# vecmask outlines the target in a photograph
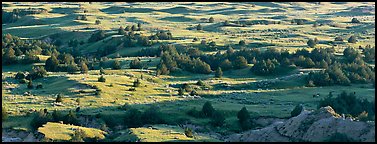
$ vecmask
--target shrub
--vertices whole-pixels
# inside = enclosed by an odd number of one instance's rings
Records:
[[[98,82],[105,82],[107,80],[101,75],[102,76],[98,78]]]

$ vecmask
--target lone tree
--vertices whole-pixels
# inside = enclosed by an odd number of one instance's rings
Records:
[[[309,39],[307,43],[308,46],[312,48],[314,48],[316,44],[316,43],[313,39]]]
[[[138,87],[142,84],[141,83],[138,77],[133,83],[133,87]]]
[[[33,89],[34,87],[32,83],[32,79],[30,79],[27,86],[28,89]]]
[[[208,101],[203,105],[202,110],[202,112],[205,117],[211,117],[215,111],[215,109],[214,109],[209,101]]]
[[[296,105],[296,106],[291,113],[291,117],[294,117],[300,114],[303,110],[303,108],[302,104],[300,104]]]
[[[62,102],[63,101],[61,96],[62,95],[58,94],[55,102]]]
[[[352,18],[351,23],[360,23],[360,21],[356,18]]]
[[[106,74],[103,68],[101,66],[100,71],[100,73],[101,75]]]
[[[84,63],[86,62],[81,62],[80,67],[80,69],[81,73],[86,74],[84,73],[88,73],[88,66]]]
[[[351,36],[348,40],[349,43],[356,43],[357,41],[356,37],[355,36]]]
[[[101,77],[98,78],[98,82],[105,82],[106,80],[103,76],[102,74]]]
[[[242,129],[245,130],[250,129],[251,125],[250,120],[250,115],[247,109],[245,108],[247,107],[243,107],[237,114],[237,117],[239,121],[239,123]]]
[[[183,88],[179,88],[178,91],[178,95],[180,96],[184,95],[184,89]]]
[[[243,40],[240,40],[239,43],[240,46],[245,46],[246,44],[247,43]]]
[[[221,78],[223,74],[222,69],[219,67],[218,67],[215,72],[215,77],[217,78]]]
[[[214,18],[212,17],[209,18],[209,23],[214,23]]]
[[[125,33],[125,31],[123,27],[121,25],[118,30],[118,34],[120,35],[124,35]]]
[[[81,103],[81,102],[80,98],[77,98],[76,101],[79,106]]]
[[[198,24],[197,26],[197,30],[203,30],[203,26],[202,28],[201,24]]]

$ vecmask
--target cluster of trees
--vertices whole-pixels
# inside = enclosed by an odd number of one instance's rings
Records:
[[[229,46],[225,53],[220,51],[215,54],[205,54],[197,48],[176,49],[173,45],[162,45],[160,48],[151,50],[144,50],[143,53],[150,55],[161,56],[161,60],[157,68],[157,74],[167,74],[181,69],[195,73],[199,73],[208,74],[220,68],[222,72],[233,69],[240,69],[248,67],[249,63],[255,65],[249,70],[258,75],[269,75],[279,72],[279,68],[290,66],[297,66],[305,68],[321,68],[326,71],[315,72],[311,72],[308,77],[308,81],[318,86],[325,85],[330,85],[334,84],[347,85],[351,83],[359,83],[374,82],[374,72],[372,68],[367,65],[364,61],[374,61],[374,49],[369,46],[363,48],[365,57],[357,50],[352,48],[345,49],[344,54],[344,59],[339,59],[334,56],[334,48],[315,48],[310,52],[305,49],[300,49],[293,53],[290,53],[286,50],[280,50],[273,48],[268,49],[263,52],[256,48],[246,49],[242,48],[241,50],[235,51]],[[318,41],[314,39],[313,42]]]
[[[155,34],[150,36],[149,39],[152,40],[172,40],[173,38],[172,33],[170,32],[160,31]]]
[[[88,42],[96,42],[105,38],[106,37],[105,32],[106,31],[100,30],[97,31],[91,35],[91,36],[88,40]]]
[[[199,111],[194,108],[193,108],[187,112],[188,115],[199,118],[210,118],[211,120],[210,124],[211,123],[214,126],[222,126],[225,122],[225,120],[224,113],[220,111],[214,109],[212,105],[208,100],[203,106],[201,111]]]
[[[315,72],[310,72],[307,78],[308,82],[312,81],[314,85],[319,86],[324,86],[337,84],[342,85],[349,85],[352,83],[375,83],[375,74],[373,69],[365,63],[361,55],[358,50],[351,48],[346,48],[343,53],[344,57],[344,62],[342,63],[336,61],[327,67],[325,71]]]
[[[333,97],[332,93],[330,92],[328,96],[323,99],[319,101],[318,108],[327,106],[331,106],[337,113],[342,114],[348,114],[352,116],[353,117],[357,117],[362,119],[359,120],[374,120],[375,118],[375,103],[374,101],[370,102],[369,101],[365,99],[361,100],[356,97],[356,93],[354,92],[348,93],[344,91],[336,97]]]
[[[157,67],[157,75],[163,74],[162,75],[168,74],[172,71],[177,70],[175,69],[180,68],[190,72],[197,73],[208,74],[212,72],[210,65],[203,61],[199,58],[192,58],[189,56],[185,54],[179,54],[174,46],[175,45],[162,45],[162,50],[161,60],[158,66]]]
[[[91,66],[90,68],[94,67],[91,65],[89,65],[89,63],[87,59],[83,57],[78,57],[74,58],[71,54],[67,53],[62,53],[64,54],[52,55],[51,57],[47,59],[45,63],[45,67],[47,71],[55,72],[62,71],[70,73],[74,73],[79,71],[82,73],[87,73],[89,69],[88,65]]]
[[[163,115],[160,111],[158,107],[154,106],[152,106],[143,112],[135,108],[131,108],[127,110],[125,115],[124,122],[125,126],[129,127],[127,128],[132,128],[139,127],[146,124],[161,124],[166,123],[166,121],[163,117]]]
[[[118,34],[124,34],[126,30],[127,32],[136,31],[141,31],[142,29],[141,23],[138,23],[136,27],[136,25],[128,26],[127,26],[124,28],[121,26],[118,31]]]
[[[32,85],[32,80],[33,80],[47,76],[47,72],[44,68],[43,66],[34,66],[30,72],[26,73],[22,72],[18,72],[15,76],[15,79],[19,80],[21,84],[22,83],[26,83],[28,79],[29,80],[28,84],[28,88],[30,85],[30,87],[34,85]]]
[[[42,109],[39,111],[34,113],[34,116],[30,124],[33,130],[37,130],[40,127],[48,122],[56,122],[63,121],[63,123],[67,124],[80,125],[80,123],[77,117],[76,113],[71,110],[65,115],[63,114],[59,111],[55,110],[51,113],[49,113],[47,109],[42,110]]]
[[[10,35],[11,34],[4,34],[2,38],[2,63],[6,65],[18,63],[24,64],[28,64],[40,61],[38,56],[36,55],[55,55],[59,53],[56,49],[56,46],[43,42],[39,40],[23,40],[18,37]]]
[[[254,73],[258,75],[269,75],[275,73],[278,66],[280,66],[280,63],[275,59],[272,60],[268,59],[266,60],[268,61],[263,60],[261,61],[257,61],[254,65],[250,70]]]
[[[2,10],[2,24],[8,23],[12,23],[17,21],[18,20],[22,17],[33,14],[38,14],[42,13],[47,12],[47,10],[42,8],[30,8],[26,9],[13,9],[13,11],[11,12],[9,12]]]
[[[131,61],[129,66],[130,66],[131,69],[139,69],[143,68],[145,64],[141,62],[139,58],[138,58],[136,59],[135,59]]]

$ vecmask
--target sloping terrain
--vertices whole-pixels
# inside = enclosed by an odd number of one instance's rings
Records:
[[[354,121],[350,118],[345,119],[338,114],[329,106],[327,107],[323,107],[318,110],[314,111],[303,111],[297,116],[291,118],[284,122],[277,122],[267,127],[260,129],[247,131],[241,134],[237,134],[229,136],[226,141],[234,142],[238,141],[245,142],[270,142],[283,141],[288,142],[297,141],[322,142],[328,140],[332,135],[336,133],[340,133],[344,134],[348,137],[356,141],[371,142],[375,142],[375,124],[373,123],[358,121]]]

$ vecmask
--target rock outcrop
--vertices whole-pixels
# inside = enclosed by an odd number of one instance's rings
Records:
[[[280,141],[285,142],[298,141],[321,142],[326,140],[330,138],[333,134],[337,133],[341,133],[346,135],[347,137],[357,141],[368,142],[375,142],[375,125],[374,121],[370,122],[354,121],[351,119],[346,119],[342,117],[338,114],[329,106],[327,107],[323,107],[318,110],[314,111],[309,111],[303,110],[298,116],[290,118],[284,122],[276,122],[264,128],[260,129],[247,131],[240,134],[229,135],[226,139],[226,141],[235,142],[271,142]]]

